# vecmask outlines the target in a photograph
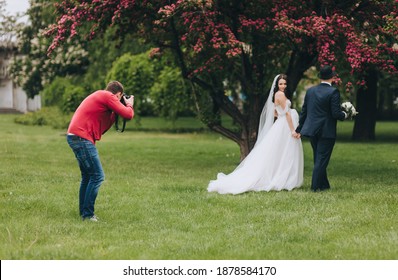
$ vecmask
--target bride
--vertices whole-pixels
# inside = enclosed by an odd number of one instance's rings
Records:
[[[238,166],[233,172],[227,175],[219,173],[216,180],[209,181],[208,192],[217,192],[221,194],[237,194],[249,191],[270,191],[291,190],[301,186],[303,182],[303,171],[304,165],[302,144],[295,131],[298,124],[298,114],[296,110],[290,108],[292,103],[285,95],[287,84],[287,75],[281,74],[275,77],[266,103],[261,114],[257,140],[252,150],[249,154]],[[274,121],[275,115],[278,118]]]

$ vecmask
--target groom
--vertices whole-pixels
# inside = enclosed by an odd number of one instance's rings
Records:
[[[298,134],[298,139],[302,135],[310,138],[311,145],[313,150],[314,166],[312,177],[311,189],[313,192],[326,190],[330,188],[326,170],[332,153],[336,138],[336,132],[337,120],[342,121],[347,118],[347,114],[341,110],[340,103],[340,94],[337,88],[332,87],[332,83],[336,74],[329,65],[321,67],[319,75],[321,82],[319,85],[312,87],[307,90],[299,120],[299,124],[296,130]]]

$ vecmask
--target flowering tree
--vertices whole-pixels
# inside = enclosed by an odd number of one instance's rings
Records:
[[[361,75],[370,67],[391,73],[397,73],[397,50],[393,48],[393,38],[396,39],[397,7],[397,0],[376,1],[350,0],[343,1],[321,0],[306,1],[302,0],[255,0],[251,1],[229,0],[177,0],[173,1],[99,0],[65,0],[58,7],[59,17],[57,23],[50,26],[46,34],[53,36],[53,42],[48,51],[52,53],[64,42],[76,36],[86,35],[89,39],[105,32],[108,27],[112,26],[117,28],[121,37],[131,33],[153,44],[155,52],[161,53],[167,51],[172,52],[185,78],[191,81],[198,108],[203,121],[211,128],[239,144],[242,158],[246,156],[255,143],[260,113],[268,94],[271,81],[276,74],[283,72],[289,76],[288,86],[292,93],[308,68],[315,65],[329,64],[349,69],[353,78],[358,74],[358,81],[362,79]],[[221,110],[229,116],[240,128],[236,131],[224,126],[220,117]]]
[[[48,47],[50,43],[48,37],[44,36],[43,31],[50,23],[55,21],[54,8],[54,4],[59,0],[30,0],[30,7],[27,12],[29,19],[28,23],[13,29],[17,36],[15,42],[18,42],[18,54],[15,58],[10,68],[14,81],[23,88],[29,97],[33,97],[39,94],[45,84],[49,84],[56,76],[65,76],[69,74],[81,74],[87,64],[87,52],[82,45],[78,38],[71,38],[67,39],[61,48],[57,49],[51,59],[48,59],[46,55]]]
[[[5,7],[6,3],[5,0],[0,0],[0,48],[5,49],[11,49],[15,46],[16,38],[16,33],[15,31],[17,27],[22,25],[21,23],[17,23],[17,20],[15,16],[10,15],[5,11]]]

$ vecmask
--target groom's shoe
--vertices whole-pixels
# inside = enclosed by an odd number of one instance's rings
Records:
[[[311,188],[311,192],[316,192],[321,190],[318,188]]]

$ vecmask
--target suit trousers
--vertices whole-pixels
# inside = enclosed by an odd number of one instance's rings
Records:
[[[327,168],[335,144],[336,138],[323,138],[319,136],[310,137],[310,140],[313,151],[314,167],[312,175],[311,191],[316,191],[319,189],[321,191],[331,188],[327,176]]]

